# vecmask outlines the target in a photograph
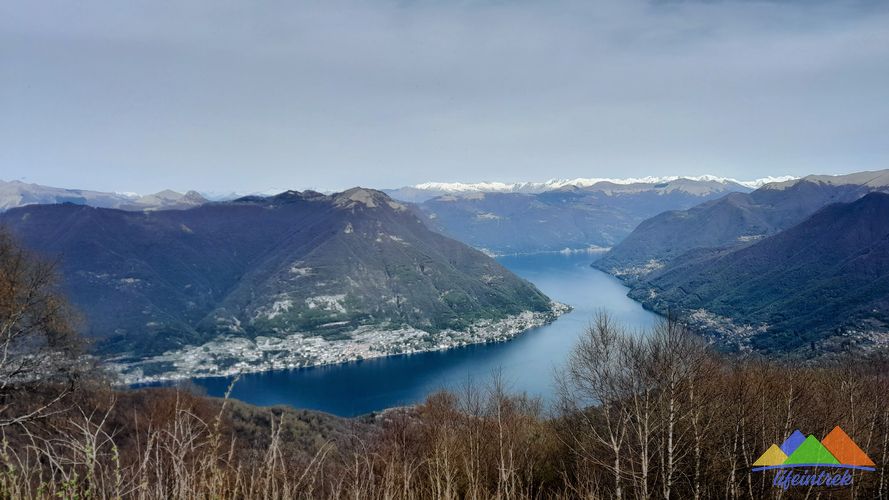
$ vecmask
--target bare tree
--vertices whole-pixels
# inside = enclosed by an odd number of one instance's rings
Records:
[[[627,472],[623,467],[625,459],[622,454],[629,430],[626,407],[627,399],[625,379],[628,375],[629,368],[624,362],[628,335],[605,312],[599,312],[592,324],[584,333],[571,354],[566,369],[557,376],[562,414],[571,416],[567,427],[569,438],[568,446],[584,459],[605,469],[611,474],[613,487],[612,495],[619,500],[623,495],[623,479]],[[604,457],[600,450],[602,446],[609,452]]]
[[[666,499],[671,498],[678,468],[678,463],[689,451],[689,442],[683,432],[694,432],[694,423],[690,426],[685,425],[686,420],[695,416],[695,409],[690,400],[693,393],[694,382],[705,365],[706,350],[700,340],[691,333],[687,326],[671,315],[656,325],[644,342],[648,344],[649,361],[656,379],[660,382],[658,389],[659,396],[657,400],[661,423],[660,474],[662,496]]]
[[[631,468],[637,492],[642,499],[651,497],[649,487],[651,476],[651,445],[657,422],[655,418],[655,401],[658,382],[657,376],[649,362],[650,344],[638,338],[627,338],[623,352],[622,363],[630,369],[633,376],[625,377],[623,382],[625,385],[624,392],[630,396],[626,407],[627,417],[631,430],[630,434],[633,450],[627,457]]]
[[[37,258],[18,245],[6,231],[0,229],[0,428],[43,417],[53,412],[59,402],[71,393],[78,374],[83,367],[81,343],[71,323],[72,314],[66,302],[57,291],[56,275],[52,264]],[[35,397],[24,398],[20,395],[28,393]]]

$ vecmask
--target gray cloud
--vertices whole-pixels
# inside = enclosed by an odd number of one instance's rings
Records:
[[[0,12],[0,178],[103,189],[151,191],[166,187],[248,191],[280,187],[342,188],[353,185],[394,186],[429,180],[526,180],[559,177],[714,173],[741,178],[790,173],[836,172],[889,167],[889,93],[889,11],[876,2],[646,2],[637,0],[518,2],[402,2],[335,0],[314,2],[4,2]]]

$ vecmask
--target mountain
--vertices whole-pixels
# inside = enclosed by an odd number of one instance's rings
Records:
[[[664,211],[687,208],[733,191],[750,191],[742,185],[712,180],[692,180],[683,178],[660,183],[629,183],[599,182],[586,187],[567,186],[540,193],[495,192],[491,193],[474,192],[439,196],[416,205],[416,211],[432,227],[461,241],[495,254],[526,253],[595,247],[610,247],[627,236],[640,221]]]
[[[865,348],[886,342],[889,330],[889,194],[875,192],[849,203],[830,204],[795,226],[754,243],[731,249],[702,250],[684,255],[663,269],[651,273],[631,291],[631,296],[657,311],[677,310],[686,314],[716,336],[723,345],[772,353],[794,352],[807,356],[856,346]]]
[[[59,261],[67,293],[86,318],[86,330],[105,354],[126,355],[127,363],[167,354],[152,370],[211,373],[227,367],[219,363],[246,363],[248,358],[265,367],[312,364],[502,338],[552,318],[554,304],[531,284],[517,277],[482,253],[428,229],[411,211],[379,191],[357,188],[328,196],[313,192],[287,192],[271,197],[246,197],[230,202],[205,204],[192,209],[133,212],[69,204],[25,206],[0,214],[0,223],[10,228],[28,247]],[[217,360],[213,366],[194,367],[208,356]]]
[[[163,210],[183,209],[195,207],[209,202],[203,195],[195,191],[188,191],[184,194],[170,190],[164,190],[157,193],[148,195],[138,196],[130,203],[123,203],[116,207],[107,207],[110,208],[116,208],[124,210]]]
[[[810,176],[797,180],[768,184],[750,193],[732,193],[718,199],[684,210],[664,212],[644,221],[596,263],[597,267],[617,275],[639,275],[658,268],[693,249],[725,247],[745,244],[776,233],[800,222],[827,204],[853,201],[872,191],[889,191],[889,170],[875,172],[864,172],[841,176]]]
[[[639,178],[593,178],[553,179],[543,182],[516,182],[512,183],[496,182],[465,183],[459,182],[429,182],[395,189],[383,190],[394,198],[407,202],[420,203],[435,197],[450,194],[485,193],[536,193],[574,187],[582,188],[591,187],[597,184],[626,185],[632,184],[641,185],[652,185],[668,183],[682,179],[697,182],[741,186],[750,190],[758,188],[767,183],[786,181],[794,178],[790,176],[770,177],[747,181],[709,175],[701,176],[650,176]]]
[[[133,194],[112,193],[84,190],[58,188],[26,183],[18,181],[0,181],[0,212],[13,208],[27,205],[67,203],[107,208],[114,208],[131,211],[190,208],[208,202],[205,198],[195,191],[190,191],[184,194],[169,190],[162,191],[151,195],[140,196]]]

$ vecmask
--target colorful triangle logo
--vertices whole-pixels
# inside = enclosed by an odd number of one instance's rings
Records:
[[[821,442],[813,435],[805,436],[798,430],[794,431],[780,446],[773,444],[752,464],[754,471],[778,468],[813,466],[818,466],[860,469],[873,471],[876,465],[859,446],[837,425]]]
[[[849,465],[875,467],[874,463],[857,445],[838,425],[821,441],[823,445],[840,463]]]
[[[782,443],[780,447],[782,451],[785,455],[789,456],[794,453],[799,446],[806,440],[806,436],[801,432],[797,429]]]
[[[767,451],[760,456],[752,465],[755,466],[774,466],[783,464],[788,458],[786,454],[776,444],[772,444]]]
[[[836,465],[840,463],[813,435],[809,435],[805,440],[787,459],[783,464],[813,464]]]

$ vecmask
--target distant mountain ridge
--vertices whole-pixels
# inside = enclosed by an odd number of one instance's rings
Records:
[[[461,241],[495,254],[528,253],[574,249],[607,248],[621,241],[644,219],[665,211],[688,208],[731,192],[748,192],[748,188],[737,184],[711,180],[695,180],[680,178],[660,183],[626,183],[598,182],[589,187],[566,186],[540,193],[482,192],[447,194],[435,197],[414,205],[418,214],[432,227]]]
[[[251,196],[228,202],[205,204],[191,209],[133,212],[67,204],[24,206],[0,214],[0,223],[13,231],[28,247],[59,260],[66,290],[74,304],[85,314],[89,331],[106,354],[124,355],[134,363],[152,356],[168,356],[150,369],[161,372],[192,370],[209,374],[252,358],[256,365],[296,366],[340,359],[435,348],[511,335],[552,318],[555,305],[531,284],[519,278],[482,253],[428,229],[408,208],[378,191],[358,188],[331,195],[291,191],[270,197]],[[218,360],[211,366],[190,366],[208,357]],[[220,352],[209,352],[217,344]]]
[[[732,193],[685,210],[664,212],[642,222],[631,234],[592,264],[622,279],[631,289],[630,296],[656,312],[681,314],[701,332],[712,337],[722,348],[797,355],[807,357],[853,348],[869,349],[889,344],[889,264],[889,193],[889,170],[834,176],[808,176],[797,180],[766,185],[750,193]]]
[[[745,244],[776,233],[797,224],[827,204],[853,201],[873,191],[889,191],[889,170],[874,172],[864,172],[839,176],[810,176],[791,181],[768,184],[750,193],[734,193],[684,210],[664,212],[642,222],[623,240],[598,261],[595,266],[614,274],[623,275],[641,274],[664,265],[690,251],[701,248],[728,247]]]
[[[556,179],[540,182],[479,182],[475,183],[453,182],[427,182],[395,189],[384,190],[388,195],[403,201],[422,202],[434,197],[447,194],[468,193],[529,193],[533,194],[565,188],[594,188],[598,185],[657,185],[682,180],[704,183],[742,186],[750,190],[758,188],[768,183],[788,181],[795,177],[789,176],[768,177],[747,181],[710,175],[699,176],[649,176],[637,178],[590,178]]]
[[[207,203],[206,199],[194,190],[183,194],[168,189],[154,194],[144,195],[104,192],[76,189],[58,188],[16,181],[0,181],[0,212],[10,209],[27,205],[67,203],[133,211],[189,208]]]
[[[889,344],[889,193],[873,192],[851,202],[829,204],[795,226],[751,244],[725,249],[701,249],[688,253],[661,269],[653,271],[635,284],[630,295],[656,311],[684,311],[706,331],[717,336],[721,345],[770,353],[794,352],[806,356],[814,356],[855,346],[865,348]]]

